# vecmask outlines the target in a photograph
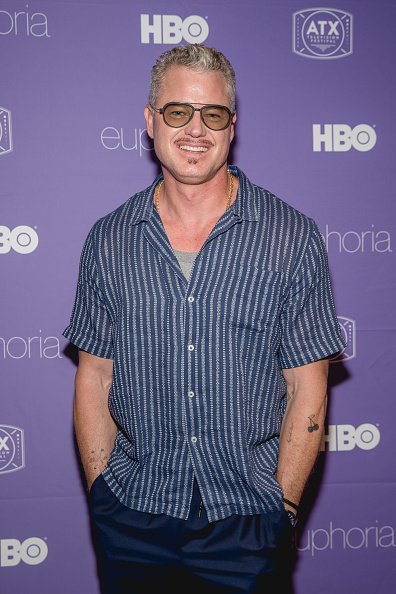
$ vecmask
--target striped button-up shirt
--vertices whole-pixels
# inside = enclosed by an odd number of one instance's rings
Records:
[[[109,396],[109,409],[119,428],[113,451],[102,476],[122,504],[143,512],[162,513],[181,519],[187,519],[195,476],[210,522],[235,514],[249,515],[283,509],[281,488],[276,479],[280,429],[285,406],[285,383],[281,369],[297,367],[336,353],[345,346],[335,311],[323,238],[314,221],[269,192],[251,183],[241,170],[231,165],[229,170],[240,179],[236,202],[222,215],[197,254],[189,279],[184,276],[153,203],[153,191],[160,178],[93,225],[82,250],[76,298],[70,322],[63,335],[85,352],[113,360],[113,381]]]

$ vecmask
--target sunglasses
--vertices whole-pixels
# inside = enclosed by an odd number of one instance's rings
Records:
[[[212,130],[218,131],[226,129],[230,124],[233,114],[228,107],[214,104],[203,105],[201,108],[197,108],[190,104],[178,102],[170,102],[165,104],[162,108],[156,108],[151,105],[153,110],[161,114],[166,125],[175,128],[179,128],[188,124],[192,119],[196,111],[200,112],[200,117],[205,126]]]

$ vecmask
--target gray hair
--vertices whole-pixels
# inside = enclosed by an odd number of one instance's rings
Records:
[[[186,45],[176,46],[162,53],[157,59],[151,71],[151,79],[149,99],[149,104],[156,107],[157,98],[165,75],[168,69],[174,66],[178,66],[185,67],[198,72],[220,72],[224,77],[230,102],[230,108],[233,113],[235,111],[236,95],[236,77],[235,72],[231,64],[224,54],[218,50],[206,46],[202,44],[192,44]]]

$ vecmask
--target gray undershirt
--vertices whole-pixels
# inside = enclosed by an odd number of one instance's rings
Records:
[[[177,250],[173,250],[178,260],[181,269],[183,273],[187,280],[189,279],[194,262],[196,256],[198,252],[188,252]]]

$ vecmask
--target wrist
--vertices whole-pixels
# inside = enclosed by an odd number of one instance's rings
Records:
[[[296,503],[284,497],[282,498],[286,508],[287,505],[287,508],[291,508],[290,511],[292,511],[296,516],[299,510],[299,505]]]

